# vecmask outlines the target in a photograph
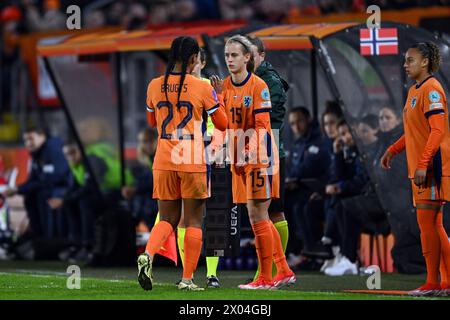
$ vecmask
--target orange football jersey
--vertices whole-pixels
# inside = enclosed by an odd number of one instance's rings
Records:
[[[241,84],[235,84],[230,77],[225,78],[223,84],[223,97],[228,120],[228,129],[234,129],[234,133],[237,134],[236,130],[241,129],[245,132],[250,129],[255,129],[255,114],[262,112],[271,112],[271,103],[269,90],[265,82],[255,74],[249,73],[246,79]],[[244,151],[235,149],[239,146],[235,135],[234,151],[232,150],[235,161],[238,153]],[[268,163],[261,163],[259,156],[256,163],[252,164],[252,167],[263,167],[269,165]],[[272,151],[267,150],[267,155],[273,155],[274,144],[267,142],[266,147],[269,148],[272,146]],[[265,129],[270,136],[268,140],[272,140],[271,133],[270,122]],[[260,144],[254,149],[259,153]],[[247,142],[246,149],[250,148]]]
[[[164,76],[153,79],[148,86],[147,95],[147,111],[155,113],[156,122],[158,133],[158,143],[153,168],[159,170],[167,170],[187,172],[207,172],[205,153],[204,136],[206,130],[206,118],[219,108],[220,104],[216,92],[209,83],[188,74],[186,75],[183,85],[179,89],[180,73],[170,73],[167,82],[167,100],[165,93]],[[178,91],[181,89],[181,94],[178,102]]]
[[[445,135],[438,150],[428,168],[438,173],[444,177],[450,176],[450,137],[447,102],[444,90],[438,80],[431,75],[421,83],[413,85],[409,90],[407,99],[403,111],[403,115],[405,134],[405,142],[408,166],[408,174],[409,178],[414,178],[415,171],[421,158],[431,131],[428,121],[428,117],[435,114],[445,114]]]

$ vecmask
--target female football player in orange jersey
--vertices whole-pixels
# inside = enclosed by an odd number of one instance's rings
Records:
[[[443,87],[433,75],[439,69],[440,61],[440,55],[438,47],[434,43],[426,42],[414,45],[406,52],[404,66],[407,76],[416,82],[409,90],[407,99],[403,110],[404,130],[404,135],[386,150],[381,160],[381,166],[385,169],[389,169],[392,157],[406,149],[408,168],[408,175],[412,182],[413,197],[415,206],[417,210],[417,217],[421,235],[422,252],[425,258],[427,269],[427,278],[425,284],[408,294],[418,296],[426,296],[450,293],[448,278],[450,274],[450,244],[442,220],[442,204],[450,199],[450,139],[447,103]],[[439,270],[442,274],[439,284]]]
[[[219,288],[220,284],[219,280],[217,276],[217,270],[219,259],[219,257],[210,256],[206,257],[207,277],[206,288]],[[210,79],[202,77],[202,71],[206,66],[206,51],[201,47],[198,56],[198,62],[191,72],[192,75],[206,82],[210,83]],[[178,249],[182,263],[184,263],[184,240],[185,236],[186,228],[184,221],[184,214],[182,209],[182,214],[180,220],[177,230],[177,239]],[[215,133],[215,128],[213,122],[211,121],[211,117],[208,117],[207,124],[207,135],[211,136]],[[216,134],[225,134],[225,132],[217,130]]]
[[[206,114],[210,115],[215,126],[222,131],[227,128],[227,119],[223,105],[222,98],[218,96],[210,84],[190,74],[198,62],[199,46],[196,40],[190,37],[178,37],[172,43],[165,75],[154,79],[150,82],[147,92],[147,116],[150,126],[158,128],[158,144],[153,165],[154,183],[153,195],[158,201],[160,220],[153,228],[146,247],[146,252],[138,257],[138,281],[145,290],[151,290],[153,281],[152,270],[153,258],[179,223],[182,207],[184,211],[184,220],[186,227],[184,246],[185,252],[182,279],[177,287],[181,290],[204,290],[192,283],[192,275],[196,268],[202,245],[202,219],[206,197],[210,197],[209,175],[208,165],[205,160],[204,135],[206,128]]]
[[[236,35],[228,39],[225,46],[225,60],[231,76],[223,80],[216,76],[211,77],[212,83],[217,92],[223,93],[228,121],[228,143],[232,145],[231,150],[233,163],[231,167],[233,199],[234,203],[246,203],[250,220],[255,236],[255,241],[258,260],[261,270],[260,275],[255,281],[238,286],[242,289],[269,289],[294,283],[296,279],[286,262],[279,234],[269,218],[268,209],[272,198],[280,197],[276,172],[270,172],[270,167],[277,165],[269,162],[273,147],[270,124],[270,116],[271,104],[269,91],[264,81],[252,73],[254,66],[250,40],[240,35]],[[276,261],[277,275],[272,279],[272,260]],[[239,141],[245,141],[245,135],[249,135],[250,143],[241,143],[245,147],[239,146]],[[261,148],[266,148],[267,158],[261,157]],[[265,140],[264,147],[260,142]],[[237,161],[238,157],[244,161]],[[239,135],[239,130],[244,133]]]

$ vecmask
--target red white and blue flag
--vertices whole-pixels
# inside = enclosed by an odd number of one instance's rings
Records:
[[[398,54],[398,37],[396,28],[373,28],[371,29],[360,29],[360,54],[364,56],[373,55],[385,55]]]

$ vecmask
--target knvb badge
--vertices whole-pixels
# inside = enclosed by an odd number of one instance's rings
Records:
[[[382,28],[378,29],[374,28],[368,29],[363,28],[365,29],[360,29],[360,54],[364,56],[377,55],[391,55],[398,54],[398,34],[396,28]]]

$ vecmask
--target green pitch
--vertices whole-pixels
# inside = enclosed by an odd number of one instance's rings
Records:
[[[345,300],[349,299],[366,300],[388,300],[421,299],[404,296],[346,293],[342,291],[347,289],[361,290],[366,289],[366,277],[360,276],[329,277],[316,273],[297,273],[299,283],[287,289],[275,291],[246,291],[237,289],[237,285],[251,277],[252,273],[248,271],[219,271],[218,275],[223,287],[219,289],[207,289],[202,292],[180,292],[174,285],[181,273],[181,268],[154,268],[155,284],[152,291],[143,291],[136,280],[137,269],[131,268],[112,268],[108,269],[88,268],[81,268],[81,289],[68,290],[67,285],[67,280],[69,276],[66,272],[68,264],[51,262],[14,262],[0,262],[0,299],[5,300],[15,299],[88,300],[107,299],[105,300],[122,299],[142,300],[150,299],[187,300],[191,299],[202,300],[244,300],[248,299],[257,300],[273,299],[294,300],[298,299],[307,300]],[[381,285],[383,290],[408,290],[418,287],[424,280],[424,275],[416,276],[393,274],[383,274],[381,278]],[[201,267],[196,271],[195,282],[201,286],[205,285],[205,269]]]

